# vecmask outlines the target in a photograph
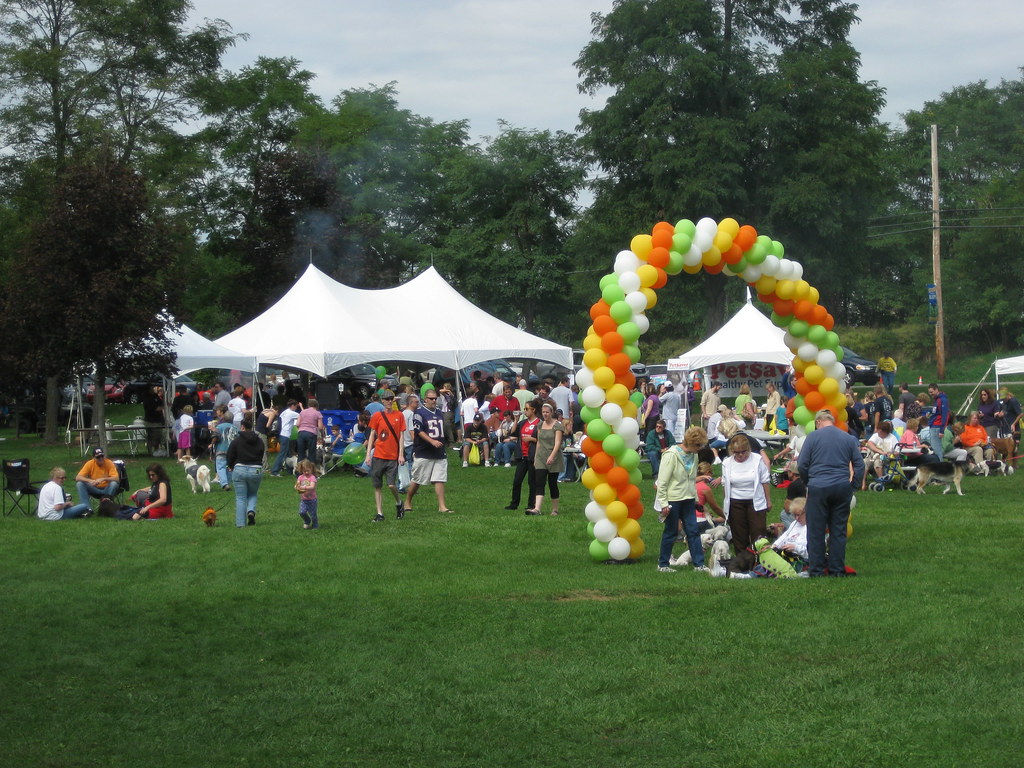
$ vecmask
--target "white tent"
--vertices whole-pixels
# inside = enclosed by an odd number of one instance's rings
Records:
[[[206,368],[251,371],[255,370],[253,357],[230,349],[204,337],[183,323],[178,332],[171,335],[176,355],[176,365],[179,375]]]
[[[323,376],[355,364],[385,360],[413,361],[459,369],[485,360],[511,356],[544,360],[572,368],[571,348],[550,342],[496,319],[467,300],[448,284],[433,267],[401,286],[378,290],[358,289],[343,285],[311,265],[283,298],[250,322],[216,340],[220,344],[251,356],[257,364],[299,369]]]
[[[784,342],[784,332],[754,307],[749,299],[732,318],[709,338],[677,359],[686,365],[690,370],[726,363],[753,362],[769,363],[788,366],[793,358],[793,354]]]
[[[994,364],[996,376],[996,385],[999,386],[999,377],[1014,374],[1024,373],[1024,355],[1007,358],[997,359]]]

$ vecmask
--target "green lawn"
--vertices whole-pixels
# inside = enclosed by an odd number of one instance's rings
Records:
[[[134,523],[95,519],[50,524],[16,514],[2,519],[0,763],[11,766],[502,766],[859,766],[1012,765],[1024,739],[1024,704],[1019,683],[1024,646],[1024,591],[1020,572],[1022,476],[965,479],[965,496],[860,493],[848,558],[861,576],[843,580],[716,580],[690,571],[660,575],[655,568],[659,527],[651,514],[642,519],[649,554],[637,565],[597,565],[588,559],[583,487],[562,485],[564,512],[558,519],[506,512],[512,469],[460,467],[453,460],[448,500],[458,515],[438,515],[432,493],[422,490],[408,519],[373,525],[369,481],[335,473],[321,481],[321,531],[302,531],[291,481],[265,479],[257,527],[236,530],[230,503],[212,530],[199,521],[209,497],[192,497],[177,466],[171,467],[177,514],[174,520]],[[30,455],[38,478],[55,462],[77,471],[78,454],[10,439],[0,444],[2,456]],[[144,459],[129,461],[134,487],[142,486]],[[233,497],[217,490],[211,497],[218,506]]]

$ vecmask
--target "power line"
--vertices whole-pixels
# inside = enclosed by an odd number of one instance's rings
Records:
[[[938,229],[986,229],[999,228],[1024,229],[1024,224],[1002,225],[950,225],[942,224]],[[881,237],[893,236],[921,231],[930,231],[936,228],[932,226],[926,226],[909,229],[878,233],[866,235],[864,239],[871,239]]]

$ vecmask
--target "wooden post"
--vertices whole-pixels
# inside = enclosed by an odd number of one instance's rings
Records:
[[[945,374],[944,322],[941,275],[940,256],[940,207],[939,186],[938,141],[937,124],[932,124],[931,129],[931,165],[932,187],[932,220],[933,225],[932,250],[933,281],[935,285],[936,305],[935,342],[938,380],[944,380]]]

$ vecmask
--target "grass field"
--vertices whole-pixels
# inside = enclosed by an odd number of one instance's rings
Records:
[[[192,497],[177,466],[171,468],[176,514],[174,520],[133,523],[100,519],[47,523],[16,514],[0,520],[2,542],[0,762],[6,766],[612,766],[1004,766],[1017,763],[1024,734],[1019,665],[1024,653],[1024,592],[1020,571],[1023,476],[965,479],[965,496],[860,493],[848,558],[860,577],[840,580],[717,580],[689,571],[663,575],[655,571],[659,527],[649,514],[642,521],[649,554],[638,565],[597,565],[588,560],[583,486],[562,486],[564,512],[557,519],[506,512],[512,469],[459,467],[453,459],[448,498],[457,515],[438,515],[432,493],[422,490],[406,520],[373,524],[369,481],[332,473],[321,482],[321,531],[302,531],[291,481],[264,479],[258,526],[236,530],[229,503],[212,529],[198,519],[210,497]],[[30,439],[0,443],[2,456],[30,455],[37,478],[56,462],[76,472],[80,459]],[[129,461],[133,487],[142,486],[144,459]],[[219,490],[211,496],[218,505],[233,497]]]

